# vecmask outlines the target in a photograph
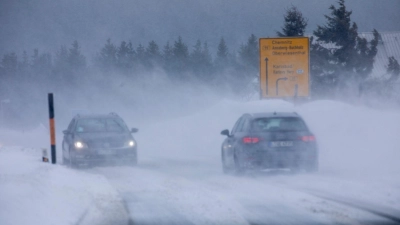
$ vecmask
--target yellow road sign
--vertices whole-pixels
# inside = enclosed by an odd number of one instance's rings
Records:
[[[290,97],[298,96],[299,97],[306,97],[310,95],[309,86],[309,37],[292,37],[290,38],[260,38],[259,42],[260,56],[260,78],[261,98]]]

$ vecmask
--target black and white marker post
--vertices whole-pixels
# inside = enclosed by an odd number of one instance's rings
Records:
[[[49,93],[48,95],[49,113],[50,135],[51,151],[51,160],[52,164],[56,164],[56,148],[55,131],[54,112],[54,106],[53,97],[53,93]]]

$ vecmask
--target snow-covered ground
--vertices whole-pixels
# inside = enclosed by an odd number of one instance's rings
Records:
[[[99,167],[81,170],[75,170],[59,165],[41,163],[41,148],[48,146],[47,131],[45,127],[23,132],[0,131],[0,142],[4,145],[0,150],[0,224],[109,224],[113,223],[128,224],[129,219],[138,224],[364,224],[381,224],[395,222],[367,211],[374,211],[398,218],[400,214],[400,156],[397,137],[400,132],[400,113],[395,111],[383,111],[331,101],[317,101],[297,106],[281,100],[266,100],[243,103],[224,100],[211,107],[184,117],[142,125],[136,137],[139,145],[139,166],[135,168],[125,166]],[[219,134],[222,129],[231,129],[238,117],[245,112],[262,112],[266,111],[295,111],[302,115],[317,138],[320,149],[320,171],[315,174],[292,174],[286,171],[270,171],[250,174],[240,177],[223,175],[220,162],[220,146],[224,138]],[[364,207],[363,211],[353,206]],[[131,118],[124,118],[129,122]]]

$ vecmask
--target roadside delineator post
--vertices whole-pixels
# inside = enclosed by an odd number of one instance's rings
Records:
[[[49,162],[47,150],[48,149],[44,148],[42,150],[42,161],[45,162]]]
[[[56,164],[56,145],[55,134],[55,130],[54,111],[54,106],[53,97],[53,93],[49,93],[48,96],[49,114],[50,135],[51,153],[51,158],[52,164]]]

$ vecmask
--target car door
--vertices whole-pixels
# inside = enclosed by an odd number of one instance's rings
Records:
[[[236,122],[233,127],[230,134],[224,141],[222,145],[222,153],[224,156],[224,157],[228,159],[233,158],[233,151],[235,139],[234,135],[236,132],[237,128],[239,125],[242,119],[242,117],[240,117]]]
[[[242,146],[243,138],[248,135],[247,126],[248,128],[249,119],[251,119],[247,116],[245,115],[241,118],[240,122],[236,128],[236,129],[233,135],[233,144],[237,150],[239,148]]]

